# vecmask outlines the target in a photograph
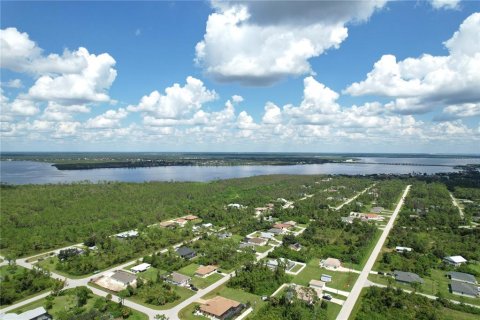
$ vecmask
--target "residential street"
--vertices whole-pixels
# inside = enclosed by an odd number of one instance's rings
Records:
[[[337,320],[346,320],[348,319],[359,296],[362,290],[366,283],[369,274],[374,264],[395,221],[395,220],[403,205],[405,197],[406,197],[409,191],[411,186],[408,185],[405,190],[390,219],[372,252],[350,293],[341,310],[337,317]]]

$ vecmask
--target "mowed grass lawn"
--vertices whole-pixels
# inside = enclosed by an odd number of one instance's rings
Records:
[[[293,282],[300,285],[307,286],[311,279],[320,280],[322,274],[324,274],[332,276],[332,281],[326,284],[327,286],[333,288],[346,291],[350,291],[356,281],[359,275],[355,273],[343,272],[339,272],[327,270],[319,267],[319,259],[313,259],[308,262],[306,266],[298,275],[293,278]]]
[[[77,303],[77,299],[75,295],[65,295],[54,297],[53,304],[52,308],[48,312],[55,319],[57,318],[60,311],[71,309],[76,307]],[[11,311],[13,313],[20,313],[40,307],[45,307],[46,303],[46,299],[41,299],[28,304]],[[132,314],[126,319],[131,320],[148,320],[148,316],[142,313],[132,309],[131,308]],[[90,294],[90,298],[88,299],[86,305],[82,308],[88,309],[92,308],[96,299],[101,297],[94,294]]]

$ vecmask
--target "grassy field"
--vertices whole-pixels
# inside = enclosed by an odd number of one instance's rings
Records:
[[[321,274],[326,274],[332,276],[332,282],[328,283],[327,286],[333,288],[346,291],[350,291],[358,277],[358,274],[354,273],[343,272],[339,272],[327,270],[319,267],[319,259],[313,259],[309,261],[303,271],[293,278],[293,282],[301,285],[308,286],[309,281],[313,279],[320,280]]]
[[[60,311],[67,310],[76,307],[77,298],[73,295],[64,295],[55,297],[53,301],[53,306],[48,312],[55,319]],[[12,311],[11,313],[21,313],[39,307],[43,306],[44,307],[46,303],[46,299],[41,299],[36,301],[29,304],[23,306]],[[127,319],[132,320],[148,320],[148,316],[140,312],[131,309],[132,313]],[[93,294],[91,294],[84,308],[89,309],[93,307],[95,299],[100,297]]]
[[[335,303],[329,302],[327,302],[328,306],[327,311],[327,318],[330,320],[335,320],[337,316],[340,311],[342,306],[339,305]]]
[[[196,271],[200,265],[195,263],[192,263],[178,270],[177,272],[188,276],[192,277],[194,276]]]
[[[302,268],[302,265],[300,264],[295,264],[295,266],[289,271],[294,273],[296,272]]]
[[[273,247],[269,245],[264,245],[266,246],[255,246],[255,251],[259,253],[263,253],[267,251]]]
[[[198,277],[196,276],[192,277],[191,283],[196,287],[202,289],[207,287],[214,283],[223,278],[222,274],[214,273],[213,274],[205,278]]]

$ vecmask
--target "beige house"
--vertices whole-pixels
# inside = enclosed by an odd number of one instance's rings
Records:
[[[244,306],[239,302],[219,296],[217,296],[207,301],[206,300],[204,304],[200,305],[200,312],[207,317],[214,319],[218,319],[223,320],[227,318],[233,318],[235,315],[240,313]]]
[[[195,274],[196,276],[204,278],[207,277],[217,271],[218,267],[213,265],[209,265],[205,266],[201,266],[196,270]]]

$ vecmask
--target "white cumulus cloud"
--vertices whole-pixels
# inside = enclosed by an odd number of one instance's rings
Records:
[[[353,21],[362,21],[368,19],[375,10],[382,7],[386,1],[320,1],[284,2],[261,1],[243,2],[230,1],[213,3],[215,11],[208,18],[204,39],[196,44],[196,62],[203,67],[206,73],[218,81],[227,82],[237,82],[248,85],[268,85],[290,75],[300,75],[313,72],[308,60],[322,54],[325,50],[338,47],[346,38],[348,34],[346,23]]]
[[[402,61],[397,61],[394,55],[384,55],[374,66],[373,70],[368,73],[365,80],[351,84],[344,92],[355,96],[362,95],[373,95],[391,97],[396,99],[390,105],[390,109],[402,113],[422,113],[430,111],[436,107],[480,102],[480,50],[480,13],[474,13],[464,20],[458,31],[444,44],[449,51],[449,56],[434,56],[426,54],[418,58],[408,58]]]

